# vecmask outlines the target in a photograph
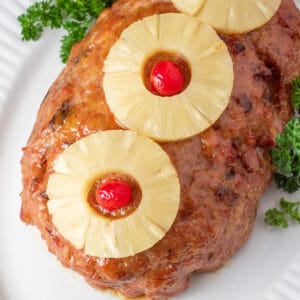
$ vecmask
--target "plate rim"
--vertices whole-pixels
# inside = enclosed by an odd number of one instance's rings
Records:
[[[19,31],[17,27],[13,27],[13,31],[8,30],[7,25],[3,22],[8,19],[4,19],[0,18],[0,31],[3,35],[0,35],[0,62],[5,60],[6,57],[10,57],[0,69],[0,80],[5,77],[9,79],[2,82],[0,86],[0,120],[2,119],[1,115],[5,113],[6,98],[7,99],[16,77],[20,69],[25,62],[26,58],[37,44],[29,43],[21,43],[19,37]],[[280,278],[271,285],[262,296],[264,300],[276,300],[295,299],[300,298],[300,251],[293,261],[283,272]],[[0,2],[0,12],[5,6],[5,11],[8,12],[7,15],[11,20],[11,24],[17,24],[15,17],[31,3],[35,1],[31,0],[12,0],[9,2]],[[5,298],[5,291],[1,284],[1,277],[0,280],[0,299],[4,296]],[[17,10],[9,10],[7,7],[11,5],[13,8],[17,7]],[[295,0],[296,4],[300,7],[300,0]],[[14,50],[14,45],[18,45],[18,51]],[[18,54],[21,52],[24,53],[22,57]],[[296,298],[290,298],[292,294]],[[285,294],[288,289],[289,294]]]

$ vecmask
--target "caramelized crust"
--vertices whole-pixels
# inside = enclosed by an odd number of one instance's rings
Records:
[[[48,199],[45,193],[48,178],[52,171],[53,162],[66,146],[95,131],[119,128],[105,101],[102,87],[103,63],[109,50],[127,26],[137,20],[149,15],[177,11],[169,0],[118,0],[112,8],[103,12],[85,39],[74,47],[67,65],[48,92],[40,108],[33,131],[24,152],[22,162],[23,184],[21,218],[26,223],[38,226],[51,252],[55,254],[63,265],[81,273],[92,286],[102,289],[113,288],[131,297],[145,294],[151,299],[166,299],[186,289],[191,272],[213,270],[222,266],[241,246],[249,236],[255,220],[258,201],[271,180],[273,170],[268,153],[274,144],[276,135],[293,114],[289,102],[291,81],[300,71],[300,15],[292,0],[283,0],[280,9],[270,22],[258,30],[244,35],[222,36],[228,47],[234,63],[235,81],[230,104],[214,126],[195,137],[182,141],[162,144],[177,170],[181,186],[181,206],[176,221],[165,237],[152,248],[134,256],[122,259],[108,259],[91,257],[76,249],[62,237],[52,224],[46,205]]]

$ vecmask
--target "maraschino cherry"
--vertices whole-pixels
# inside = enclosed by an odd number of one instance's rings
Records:
[[[132,198],[132,190],[130,186],[127,182],[119,180],[110,180],[100,185],[96,190],[96,201],[98,205],[107,210],[111,211],[122,208],[129,204]]]
[[[183,90],[184,86],[184,76],[182,72],[178,66],[174,63],[170,61],[166,60],[162,60],[157,62],[153,67],[151,71],[150,77],[150,81],[152,90],[152,92],[157,94],[161,96],[173,96],[179,93]]]

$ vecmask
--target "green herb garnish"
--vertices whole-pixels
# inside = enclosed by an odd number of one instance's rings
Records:
[[[294,221],[300,224],[300,202],[290,202],[283,198],[281,198],[279,203],[280,207],[279,209],[275,208],[269,209],[265,214],[265,222],[270,225],[279,227],[286,228],[289,226],[289,221]]]
[[[285,127],[284,132],[276,137],[277,147],[272,149],[270,154],[273,162],[276,168],[275,179],[276,186],[290,193],[297,191],[300,187],[300,119],[297,117],[293,117],[288,123]]]
[[[62,39],[62,43],[60,51],[60,56],[63,62],[66,62],[70,54],[72,46],[77,42],[81,41],[90,27],[102,10],[111,5],[115,1],[111,0],[80,0],[76,1],[68,0],[48,0],[35,3],[28,8],[25,13],[19,16],[18,20],[22,28],[22,39],[25,41],[36,40],[40,39],[45,28],[63,28],[68,32]]]
[[[277,135],[276,140],[277,146],[271,150],[270,154],[274,165],[276,168],[276,172],[274,176],[275,182],[278,188],[281,188],[285,191],[292,193],[296,191],[300,188],[300,120],[299,116],[294,116],[287,124],[284,129],[283,133]],[[291,98],[294,108],[299,112],[300,106],[300,75],[292,83],[292,94]]]
[[[276,171],[274,178],[276,184],[278,188],[281,188],[285,191],[292,193],[296,191],[300,188],[300,120],[299,116],[294,116],[286,125],[282,134],[278,134],[276,138],[277,146],[271,150],[270,154],[274,165],[276,167]],[[290,202],[281,197],[280,202],[280,209],[274,208],[268,210],[265,214],[265,222],[270,225],[285,228],[289,226],[289,220],[294,220],[300,224],[300,215],[299,210],[300,206],[300,202]],[[292,91],[291,102],[298,113],[300,109],[300,75],[292,83]]]

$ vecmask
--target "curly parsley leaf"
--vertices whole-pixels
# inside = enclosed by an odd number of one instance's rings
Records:
[[[21,34],[24,41],[34,40],[34,41],[38,40],[41,36],[45,27],[56,28],[60,28],[62,25],[62,15],[60,9],[51,2],[43,1],[34,4],[27,9],[26,13],[21,14],[18,18],[18,20],[21,25],[22,29]]]
[[[90,27],[102,10],[111,5],[115,1],[111,0],[46,0],[35,3],[28,8],[25,13],[21,14],[18,18],[22,30],[21,34],[24,41],[36,40],[40,39],[45,28],[49,28],[53,29],[60,28],[66,29],[67,33],[61,40],[62,44],[61,43],[60,55],[63,62],[66,62],[70,54],[71,49],[74,44],[81,41]]]
[[[90,21],[84,22],[80,22],[80,23],[73,21],[69,21],[71,22],[67,22],[64,24],[64,28],[67,32],[67,35],[64,35],[61,40],[60,56],[63,62],[66,62],[70,54],[72,46],[83,39],[90,25]]]
[[[292,221],[296,222],[300,224],[300,202],[290,202],[283,198],[281,198],[279,204],[280,205],[279,209],[277,208],[273,208],[268,210],[265,214],[265,222],[270,225],[279,227],[286,228],[289,226],[289,222]]]
[[[293,117],[288,123],[285,128],[283,133],[278,135],[276,139],[277,146],[271,150],[270,154],[273,162],[276,168],[276,173],[274,177],[277,187],[281,188],[286,191],[290,193],[297,191],[300,187],[300,119],[297,117]]]

